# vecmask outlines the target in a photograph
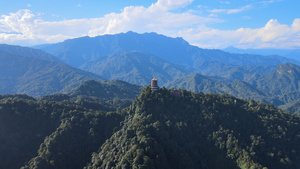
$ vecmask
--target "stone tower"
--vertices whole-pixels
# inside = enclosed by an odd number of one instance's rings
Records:
[[[157,83],[157,79],[153,78],[151,81],[151,90],[153,91],[155,91],[160,88],[158,86]]]

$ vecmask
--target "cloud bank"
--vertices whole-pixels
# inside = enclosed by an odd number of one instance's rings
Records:
[[[289,25],[280,24],[276,19],[271,19],[264,27],[256,29],[245,28],[241,28],[236,30],[221,30],[209,28],[203,25],[197,28],[193,29],[188,29],[178,32],[178,35],[184,37],[197,46],[205,48],[224,48],[229,46],[233,46],[246,49],[247,48],[300,48],[300,19],[295,19],[293,23],[289,27]]]
[[[223,13],[232,14],[239,13],[252,8],[254,6],[250,5],[249,5],[236,9],[217,9],[209,10],[209,12],[214,13]]]
[[[110,13],[100,18],[67,20],[52,22],[45,21],[28,9],[20,10],[18,12],[7,15],[2,15],[0,21],[0,43],[27,45],[27,46],[45,43],[55,43],[67,39],[85,36],[95,36],[107,34],[113,34],[130,31],[141,33],[148,32],[155,32],[173,37],[182,37],[191,44],[206,48],[224,48],[229,46],[233,46],[243,48],[300,48],[300,19],[295,19],[291,25],[280,24],[276,19],[271,19],[264,27],[255,29],[246,28],[242,28],[235,30],[224,30],[214,29],[207,26],[208,24],[213,23],[222,22],[222,20],[211,17],[203,17],[191,12],[186,12],[176,13],[171,11],[177,9],[184,8],[193,2],[193,0],[158,0],[157,2],[148,7],[138,6],[130,6],[126,7],[119,13]],[[239,9],[235,9],[219,11],[210,11],[218,13],[223,12],[229,14],[240,12],[251,8],[251,6],[246,6]]]

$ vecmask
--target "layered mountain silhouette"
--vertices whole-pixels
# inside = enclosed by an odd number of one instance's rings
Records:
[[[179,88],[186,88],[193,91],[197,91],[219,93],[228,93],[246,99],[253,99],[276,105],[282,105],[297,100],[300,96],[298,90],[298,72],[297,68],[298,61],[275,55],[266,56],[245,54],[233,54],[219,50],[207,49],[202,49],[191,45],[181,38],[172,38],[154,33],[148,33],[140,34],[132,32],[120,33],[122,34],[100,36],[92,38],[85,37],[67,40],[60,43],[43,45],[35,47],[50,53],[50,55],[40,50],[18,46],[2,45],[0,47],[2,53],[1,90],[1,94],[25,93],[34,96],[46,95],[61,92],[69,92],[85,81],[91,79],[97,80],[102,79],[117,79],[143,86],[148,85],[153,77],[159,80],[159,86],[163,86]],[[288,65],[294,67],[288,70],[280,70],[279,65]],[[289,72],[293,72],[280,77],[278,72]],[[60,62],[69,64],[68,66]]]
[[[283,103],[277,99],[267,92],[265,92],[255,87],[250,84],[240,80],[237,80],[231,81],[223,78],[211,76],[207,76],[201,75],[197,73],[195,73],[175,80],[166,84],[166,87],[169,88],[173,87],[176,88],[180,88],[190,90],[195,92],[212,93],[226,93],[240,98],[247,99],[252,99],[260,101],[267,103],[278,104]]]
[[[265,76],[264,77],[257,80],[257,81],[253,82],[257,87],[278,97],[285,102],[288,102],[296,100],[300,97],[299,85],[300,83],[300,67],[296,65],[289,63],[283,65],[279,65],[273,73]]]
[[[161,35],[154,33],[150,33],[140,34],[132,32],[123,33],[114,35],[105,35],[92,38],[88,37],[85,37],[67,40],[61,43],[38,46],[36,47],[56,56],[63,61],[73,66],[78,67],[84,63],[102,56],[107,56],[113,54],[117,54],[134,51],[138,51],[151,54],[160,57],[165,60],[168,61],[172,60],[172,63],[184,63],[191,62],[190,56],[185,54],[193,52],[189,50],[198,49],[195,47],[191,46],[185,41],[181,38],[171,38]]]
[[[57,61],[54,56],[45,53],[39,50],[34,49],[15,46],[5,46],[5,50],[1,50],[1,45],[0,48],[0,94],[6,94],[23,93],[34,96],[38,96],[61,92],[65,92],[70,90],[78,86],[83,82],[89,79],[103,79],[103,78],[95,74],[77,69]]]
[[[300,61],[300,50],[298,49],[240,49],[232,47],[229,47],[222,50],[227,52],[234,53],[245,53],[249,54],[264,55],[276,55],[283,56],[287,58],[291,58]]]
[[[170,63],[158,57],[148,54],[136,51],[119,54],[115,54],[108,56],[104,56],[86,63],[79,67],[83,70],[91,72],[101,76],[107,79],[118,79],[132,83],[144,85],[148,85],[152,78],[154,77],[160,81],[160,84],[164,84],[177,78],[188,74],[188,70],[185,69],[181,66]]]
[[[117,54],[121,54],[125,52],[137,51],[159,57],[170,63],[184,66],[188,69],[202,74],[219,75],[223,70],[233,66],[243,66],[247,65],[258,66],[277,65],[289,62],[299,64],[297,60],[289,59],[275,55],[271,56],[267,56],[243,54],[234,54],[225,52],[220,50],[206,49],[202,49],[191,45],[181,38],[172,38],[154,33],[148,33],[140,34],[132,32],[123,33],[114,35],[104,35],[91,38],[89,37],[85,37],[67,40],[61,43],[38,46],[36,47],[56,56],[63,61],[68,64],[75,67],[79,67],[88,62],[102,57]],[[207,63],[210,62],[210,70],[219,70],[221,71],[207,71]],[[220,69],[219,64],[223,64],[223,69]]]
[[[42,50],[39,50],[27,47],[18,46],[14,45],[0,44],[0,51],[12,54],[13,55],[15,55],[24,56],[37,58],[43,60],[50,61],[61,62],[58,58]]]
[[[142,86],[140,86],[132,84],[119,80],[99,80],[97,81],[93,80],[90,80],[86,81],[76,88],[65,94],[71,97],[86,96],[91,97],[95,97],[103,100],[124,99],[129,99],[133,100],[139,95],[140,91],[142,88]]]
[[[287,111],[292,113],[296,113],[300,114],[300,99],[298,99],[298,100],[290,102],[284,105],[279,106],[279,108],[280,108]]]
[[[300,96],[299,90],[300,76],[300,67],[294,64],[286,63],[277,67],[274,72],[270,74],[260,75],[256,77],[255,76],[247,82],[239,80],[234,80],[234,81],[218,77],[212,76],[206,76],[195,73],[175,80],[166,84],[166,87],[182,88],[197,92],[212,93],[225,93],[230,94],[237,97],[245,99],[253,99],[272,104],[279,106],[284,104],[298,100]]]
[[[26,169],[50,169],[137,168],[164,168],[168,169],[195,168],[209,169],[214,168],[273,168],[300,168],[300,142],[299,91],[300,69],[297,61],[278,56],[266,56],[243,54],[233,54],[217,50],[202,49],[190,45],[181,38],[172,38],[154,33],[139,34],[132,32],[100,36],[94,38],[86,37],[68,40],[61,43],[37,46],[51,54],[46,53],[40,50],[18,46],[0,45],[0,98],[0,168],[11,169],[19,168]],[[156,91],[152,91],[149,85],[153,77],[157,78],[160,88]],[[279,106],[293,113],[276,108],[272,105]],[[141,84],[147,86],[142,89]]]

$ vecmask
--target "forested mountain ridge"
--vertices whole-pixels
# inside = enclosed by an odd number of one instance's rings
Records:
[[[81,84],[83,82],[89,79],[93,79],[97,80],[103,78],[97,75],[77,69],[56,61],[49,61],[49,59],[41,59],[37,56],[41,56],[41,55],[30,57],[32,56],[26,56],[14,54],[6,52],[0,50],[0,94],[13,94],[17,93],[22,94],[27,94],[33,96],[38,96],[56,93],[61,92],[65,92],[74,88]],[[33,49],[22,48],[22,53],[30,53]]]
[[[86,96],[91,97],[95,97],[99,98],[103,100],[124,99],[130,99],[134,100],[136,96],[138,96],[140,91],[142,88],[142,86],[137,86],[139,85],[132,84],[119,80],[97,80],[99,81],[92,80],[88,80],[76,88],[66,93],[68,95],[71,97]]]
[[[197,73],[193,74],[189,75],[175,80],[166,84],[165,87],[169,88],[173,87],[176,88],[180,88],[190,90],[194,92],[214,93],[225,94],[229,94],[239,98],[246,99],[252,99],[263,102],[277,105],[283,103],[277,99],[267,92],[261,90],[250,84],[240,80],[237,80],[231,81],[223,78],[211,76],[204,76]]]
[[[222,50],[227,52],[234,53],[244,53],[251,54],[268,55],[276,55],[283,56],[287,58],[292,58],[296,60],[300,61],[300,50],[298,49],[245,49],[245,50],[232,47],[229,47]]]
[[[66,63],[75,67],[79,67],[85,63],[104,56],[109,56],[115,54],[120,54],[126,52],[137,51],[150,54],[159,57],[167,62],[184,66],[189,70],[203,74],[210,73],[210,75],[220,75],[226,68],[234,66],[243,66],[247,65],[256,66],[262,66],[271,65],[275,66],[289,62],[299,64],[299,62],[295,60],[273,55],[274,56],[267,56],[243,54],[235,54],[213,49],[203,49],[190,45],[188,42],[181,38],[174,38],[168,37],[154,33],[148,33],[140,34],[131,32],[112,35],[106,35],[94,37],[85,37],[73,39],[70,39],[60,43],[37,46],[36,47],[56,56]],[[214,67],[210,70],[219,70],[220,68],[218,64],[224,64],[222,71],[212,71],[208,72],[206,69],[207,62],[214,63],[209,67]]]
[[[0,167],[8,169],[15,168],[33,168],[42,169],[63,168],[67,169],[86,168],[188,168],[279,168],[299,168],[300,164],[299,148],[300,134],[300,119],[299,115],[287,113],[273,106],[251,100],[247,101],[227,95],[195,93],[180,89],[181,96],[172,95],[173,89],[162,88],[155,92],[146,86],[130,107],[112,112],[113,108],[108,106],[102,102],[92,102],[83,98],[72,100],[56,101],[38,100],[24,95],[12,96],[4,96],[0,98],[0,114],[1,118],[0,129],[4,131],[0,135],[0,154],[7,154],[0,163]],[[12,147],[19,147],[15,151],[9,151]],[[18,158],[18,163],[13,162]]]
[[[226,52],[214,50],[206,50],[191,46],[181,38],[176,39],[154,34],[138,34],[132,32],[125,34],[109,35],[107,41],[113,40],[118,45],[135,48],[129,44],[120,43],[131,37],[136,37],[135,41],[140,38],[144,39],[145,43],[156,42],[161,45],[167,45],[158,41],[155,37],[169,43],[169,47],[173,45],[178,46],[174,50],[186,51],[190,52],[194,50],[182,50],[189,47],[193,48],[197,48],[199,56],[193,55],[195,65],[200,64],[198,66],[204,74],[209,74],[210,76],[201,75],[205,80],[195,80],[188,74],[196,70],[193,68],[186,68],[185,66],[172,63],[165,60],[158,56],[138,51],[134,51],[100,57],[83,64],[81,68],[99,74],[97,75],[68,66],[56,61],[55,57],[40,50],[17,46],[5,45],[0,45],[0,81],[0,94],[4,94],[25,93],[34,96],[38,96],[47,95],[60,92],[69,92],[85,81],[91,79],[97,80],[102,79],[103,76],[109,79],[121,79],[125,81],[137,84],[147,85],[153,77],[158,78],[160,87],[164,85],[168,87],[183,88],[198,92],[227,93],[245,99],[253,99],[273,104],[277,106],[292,102],[300,98],[299,85],[300,68],[296,65],[291,63],[282,64],[276,68],[274,65],[263,66],[259,64],[266,63],[269,57],[260,58],[257,56],[248,64],[258,64],[256,65],[232,65],[227,63],[243,64],[244,60],[249,60],[250,55],[248,56],[241,55],[227,56]],[[285,61],[283,57],[276,56],[280,59],[270,60],[270,64],[277,64]],[[150,50],[151,46],[143,46],[145,50]],[[221,77],[211,76],[218,73]],[[76,43],[71,40],[67,40],[72,44]],[[94,38],[87,38],[88,41]],[[100,35],[99,39],[104,38]],[[174,58],[176,55],[173,50]],[[235,61],[234,57],[239,58]],[[76,40],[80,42],[80,38]],[[160,51],[157,50],[158,55]]]
[[[160,57],[167,61],[173,60],[173,63],[186,63],[190,58],[183,58],[183,56],[186,52],[190,52],[194,47],[190,48],[188,43],[181,38],[171,38],[161,35],[154,33],[150,33],[140,34],[132,32],[129,32],[112,35],[108,35],[98,36],[93,38],[89,37],[85,37],[70,39],[60,43],[37,46],[35,48],[41,49],[57,57],[66,63],[71,65],[77,67],[88,61],[98,58],[102,56],[108,56],[112,54],[117,54],[134,51],[138,51],[151,54]]]
[[[267,92],[275,96],[280,100],[285,103],[293,102],[294,101],[299,99],[300,95],[300,87],[299,89],[300,81],[300,67],[294,64],[288,63],[287,64],[283,64],[278,66],[275,71],[271,74],[267,75],[261,77],[255,81],[252,82],[252,86],[253,85],[257,88]]]
[[[280,108],[287,111],[292,113],[296,113],[300,114],[300,99],[298,99],[298,100],[290,102],[284,105],[278,107]]]
[[[255,73],[247,82],[239,80],[230,80],[223,78],[212,76],[204,76],[196,73],[185,76],[168,83],[164,86],[168,87],[182,88],[197,92],[211,93],[226,93],[242,99],[252,99],[279,106],[293,102],[299,99],[300,95],[299,87],[300,83],[300,67],[291,63],[287,63],[278,65],[276,69],[272,73],[263,75],[259,75],[255,77]],[[288,110],[295,110],[298,108],[294,107],[294,108]],[[293,104],[295,106],[298,104]]]
[[[66,100],[59,102],[40,100],[24,95],[1,95],[0,102],[0,151],[1,157],[0,164],[0,168],[11,169],[19,168],[36,156],[30,164],[42,169],[51,168],[82,168],[90,158],[90,154],[98,148],[99,144],[109,137],[114,128],[118,128],[119,124],[123,119],[123,115],[117,113],[109,112],[115,109],[100,101],[91,101],[87,99],[79,98],[72,100]],[[59,158],[53,167],[53,158]],[[43,158],[38,158],[38,155],[43,154]],[[51,163],[50,168],[48,163]]]
[[[163,89],[153,92],[147,86],[142,92],[133,104],[127,111],[128,115],[125,119],[123,127],[118,131],[108,140],[103,144],[99,152],[93,154],[92,161],[86,168],[168,168],[174,169],[179,168],[294,168],[298,168],[300,164],[298,161],[300,157],[299,152],[300,148],[297,142],[299,141],[299,116],[283,112],[273,106],[252,101],[241,100],[228,95],[223,95],[196,93],[189,92],[180,89],[181,97],[171,95],[172,90]]]
[[[283,64],[278,66],[275,71],[271,74],[261,78],[254,82],[255,85],[260,88],[268,92],[270,92],[276,95],[281,95],[289,93],[296,91],[298,91],[300,86],[300,67],[296,65],[291,63],[286,63],[288,64]]]
[[[107,79],[117,79],[140,85],[148,85],[152,78],[154,77],[160,81],[160,84],[164,84],[169,81],[171,81],[179,77],[186,75],[189,71],[185,69],[181,66],[170,63],[158,57],[149,54],[136,51],[126,52],[119,54],[115,54],[107,56],[100,57],[84,64],[80,68],[80,69],[94,73],[103,77]]]
[[[44,60],[51,61],[60,62],[60,60],[56,57],[47,53],[42,50],[27,47],[23,47],[14,45],[0,44],[0,51],[1,51],[15,55],[25,56],[29,57],[33,57]]]

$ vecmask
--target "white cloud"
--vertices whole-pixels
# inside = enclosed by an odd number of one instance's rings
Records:
[[[236,9],[218,9],[208,10],[209,12],[214,13],[225,13],[230,14],[239,13],[252,8],[254,6],[250,5],[246,5],[246,6]]]
[[[261,1],[258,3],[265,4],[269,4],[282,1],[283,0],[269,0],[267,1]]]
[[[0,43],[16,44],[23,45],[34,45],[44,43],[53,43],[76,37],[87,36],[94,36],[106,34],[112,34],[130,31],[141,33],[148,32],[156,32],[167,36],[178,37],[182,37],[190,43],[205,48],[223,48],[229,46],[233,46],[245,48],[251,47],[254,48],[271,47],[290,48],[300,48],[300,19],[295,19],[291,25],[280,24],[277,20],[273,19],[268,22],[264,27],[256,29],[242,28],[235,30],[221,30],[208,27],[208,23],[222,22],[222,20],[216,18],[199,16],[194,12],[189,11],[181,13],[173,13],[172,10],[179,8],[183,8],[190,4],[193,0],[158,0],[157,2],[148,7],[138,6],[133,6],[125,7],[121,13],[110,13],[100,18],[67,20],[51,22],[41,20],[39,14],[35,14],[29,10],[19,10],[18,12],[7,15],[2,15],[0,19]],[[217,17],[218,12],[233,13],[242,11],[250,8],[252,6],[246,6],[239,9],[224,10],[220,9],[214,11],[211,16]]]
[[[221,4],[232,4],[228,1],[220,1]]]
[[[177,33],[177,31],[183,27],[190,27],[194,25],[212,22],[220,22],[220,20],[215,18],[207,18],[196,15],[191,12],[175,13],[170,12],[170,10],[184,7],[191,3],[194,0],[159,0],[147,8],[142,6],[130,6],[123,9],[121,13],[110,13],[101,18],[85,19],[80,19],[66,20],[54,22],[49,22],[40,20],[29,10],[20,10],[16,13],[11,13],[8,15],[3,15],[0,21],[0,32],[2,32],[0,43],[6,43],[19,40],[19,38],[23,42],[28,39],[27,44],[31,45],[37,42],[44,41],[44,43],[51,43],[60,41],[64,37],[73,38],[83,36],[94,36],[106,34],[113,34],[122,32],[133,31],[141,33],[146,32],[155,32],[168,35],[173,35]],[[55,40],[58,36],[59,38]]]
[[[295,19],[291,26],[280,24],[276,19],[272,19],[263,27],[258,29],[242,28],[235,30],[221,30],[209,28],[203,25],[195,29],[187,29],[177,34],[190,42],[195,45],[205,48],[224,48],[229,46],[233,46],[243,48],[300,48],[300,19]]]
[[[0,21],[1,28],[0,31],[3,32],[11,33],[14,32],[20,33],[28,36],[32,35],[34,32],[35,24],[40,20],[34,20],[34,16],[35,17],[31,12],[30,10],[21,10],[16,13],[10,13],[10,15],[8,16],[3,15],[1,20]]]
[[[158,2],[157,2],[150,7],[151,8],[155,8],[165,11],[172,10],[185,7],[186,6],[194,1],[195,0],[158,0]]]

